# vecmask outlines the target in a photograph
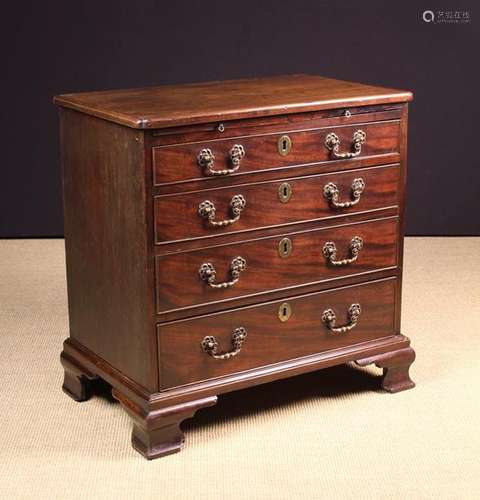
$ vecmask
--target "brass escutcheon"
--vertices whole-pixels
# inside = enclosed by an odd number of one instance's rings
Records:
[[[287,321],[290,317],[292,313],[292,309],[289,303],[285,302],[280,305],[278,311],[278,315],[279,319],[283,322]]]
[[[291,255],[293,247],[292,241],[287,237],[282,239],[281,239],[278,245],[278,252],[280,257],[285,258]]]
[[[291,185],[287,182],[280,184],[278,191],[278,195],[279,199],[282,203],[286,203],[290,200],[293,191]]]
[[[287,135],[283,135],[278,139],[277,146],[278,151],[281,156],[287,156],[290,151],[292,147],[292,142],[291,138]]]

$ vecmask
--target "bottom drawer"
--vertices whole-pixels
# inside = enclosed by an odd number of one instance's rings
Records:
[[[314,293],[208,315],[158,325],[157,330],[161,372],[160,381],[162,389],[204,380],[363,342],[394,335],[394,317],[396,286],[396,277],[372,282]]]

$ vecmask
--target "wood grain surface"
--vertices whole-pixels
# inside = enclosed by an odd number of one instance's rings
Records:
[[[352,139],[356,130],[363,130],[366,134],[366,140],[362,147],[360,157],[373,156],[399,152],[399,121],[385,121],[387,122],[361,123],[353,125],[337,126],[311,130],[289,132],[283,131],[271,134],[263,134],[239,137],[217,140],[194,142],[153,148],[153,161],[154,183],[157,185],[185,180],[194,180],[212,177],[205,168],[198,166],[197,155],[205,148],[210,149],[215,157],[214,170],[232,169],[229,152],[234,145],[242,145],[245,151],[238,173],[246,173],[297,165],[326,161],[335,159],[325,145],[325,138],[330,133],[335,133],[341,141],[340,152],[348,152],[352,150]],[[279,152],[278,142],[286,134],[291,141],[291,151],[283,157]],[[351,160],[343,160],[346,170]]]
[[[291,113],[344,107],[409,101],[413,98],[411,92],[331,79],[312,75],[289,75],[255,79],[173,85],[135,89],[103,91],[59,95],[55,99],[56,104],[135,128],[162,128],[213,121],[219,121],[260,116],[283,115]]]
[[[300,293],[294,288],[323,281],[395,267],[397,263],[397,251],[398,221],[396,217],[385,220],[348,225],[332,229],[313,230],[225,245],[189,252],[182,252],[156,257],[157,309],[159,313],[177,309],[191,307],[281,289],[292,288],[291,293]],[[217,283],[231,279],[229,269],[231,261],[238,256],[245,258],[247,265],[246,270],[241,273],[239,281],[230,288],[218,289],[211,288],[199,276],[199,268],[204,263],[212,263],[217,273]],[[362,237],[364,245],[356,261],[346,266],[332,266],[321,252],[326,242],[334,242],[338,250],[337,260],[350,257],[349,248],[351,240],[355,236]],[[287,257],[280,257],[279,246],[286,236],[292,244],[291,254]]]
[[[153,391],[157,388],[157,366],[156,341],[151,320],[154,314],[153,275],[153,261],[149,256],[151,249],[147,244],[149,238],[144,222],[148,217],[144,163],[143,132],[137,131],[69,110],[62,110],[60,117],[62,149],[66,259],[68,287],[70,336],[111,364],[136,382]]]
[[[155,241],[159,243],[196,238],[214,238],[218,235],[249,231],[256,229],[341,216],[398,205],[399,167],[393,166],[378,167],[335,173],[249,184],[173,195],[157,196],[154,203],[155,219]],[[207,199],[215,204],[217,220],[227,219],[231,217],[229,205],[233,195],[241,194],[246,200],[246,205],[239,220],[232,225],[221,228],[212,228],[198,213],[199,204]],[[332,208],[327,199],[323,195],[324,186],[331,181],[340,189],[340,201],[347,201],[351,199],[351,185],[355,178],[362,178],[366,186],[359,203],[352,207],[342,209]],[[289,203],[282,203],[279,199],[279,187],[284,182],[288,182],[293,190]]]
[[[396,279],[390,279],[288,299],[293,311],[289,321],[281,322],[278,317],[278,310],[283,301],[277,301],[158,326],[159,352],[161,359],[161,388],[166,388],[226,375],[278,362],[393,335],[394,331],[394,311]],[[225,360],[215,359],[201,349],[201,342],[206,335],[213,335],[218,341],[222,352],[231,350],[231,334],[236,327],[244,327],[247,331],[247,337],[237,357]],[[322,322],[322,312],[331,307],[336,313],[339,325],[347,323],[347,309],[353,303],[360,303],[362,310],[357,327],[345,334],[334,334]]]

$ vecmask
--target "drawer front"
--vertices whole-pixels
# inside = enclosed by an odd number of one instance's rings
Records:
[[[158,339],[161,373],[161,385],[163,389],[217,377],[367,341],[394,335],[394,315],[396,287],[395,278],[301,296],[293,298],[175,322],[158,325]],[[284,322],[280,318],[286,307],[291,314]],[[216,359],[213,355],[217,356],[231,352],[222,359]],[[343,326],[348,327],[343,331],[334,330]]]
[[[155,240],[157,244],[183,240],[209,237],[213,238],[218,235],[253,230],[268,227],[317,220],[390,207],[398,205],[399,179],[399,165],[381,166],[359,170],[266,182],[172,195],[157,196],[154,203],[155,223]],[[343,207],[338,205],[355,201],[354,205]],[[333,196],[337,193],[336,202]]]
[[[157,312],[159,313],[278,290],[389,268],[397,265],[398,218],[346,225],[340,227],[300,232],[185,252],[156,256],[157,293]],[[235,276],[235,264],[237,268],[238,279],[234,284]],[[216,273],[210,285],[208,281],[212,276],[212,272]],[[221,283],[228,284],[225,288],[220,288]]]
[[[349,157],[353,152],[355,157],[365,157],[399,152],[399,121],[363,123],[353,125],[328,127],[311,130],[283,132],[270,134],[256,135],[175,145],[153,147],[153,168],[155,185],[211,178],[213,176],[228,176],[296,165],[337,160],[348,162],[350,158],[343,158],[346,152]],[[334,148],[335,141],[339,142],[338,147]]]

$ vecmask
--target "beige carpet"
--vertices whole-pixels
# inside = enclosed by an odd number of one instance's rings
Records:
[[[418,386],[413,390],[390,396],[377,390],[379,370],[338,367],[221,397],[218,406],[201,411],[186,426],[187,443],[182,453],[148,463],[130,447],[131,423],[119,404],[99,395],[79,405],[61,392],[62,370],[58,359],[62,341],[68,332],[63,240],[0,241],[0,498],[65,499],[73,498],[260,499],[371,498],[375,499],[480,498],[480,238],[411,238],[406,242],[403,332],[412,338],[418,356],[411,373]]]

